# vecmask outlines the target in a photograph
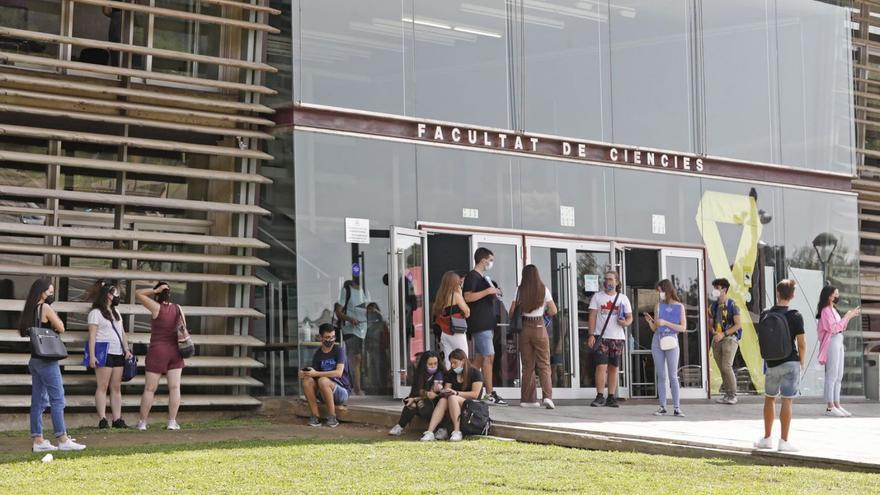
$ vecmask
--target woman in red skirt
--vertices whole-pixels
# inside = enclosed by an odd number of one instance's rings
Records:
[[[136,290],[136,299],[151,312],[151,338],[145,361],[146,371],[145,389],[140,402],[140,417],[136,429],[147,430],[147,419],[152,406],[161,375],[166,374],[169,393],[168,418],[167,430],[180,430],[176,418],[181,399],[180,386],[184,361],[178,350],[178,340],[184,336],[178,336],[178,327],[181,322],[185,329],[185,318],[179,305],[171,303],[170,288],[166,282],[159,282],[152,288]]]

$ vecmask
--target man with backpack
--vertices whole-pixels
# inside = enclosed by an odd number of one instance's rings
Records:
[[[796,282],[786,278],[776,285],[776,305],[762,313],[757,329],[760,351],[766,365],[765,378],[764,424],[764,436],[754,444],[757,449],[773,449],[773,443],[771,437],[775,414],[776,398],[781,396],[782,404],[780,412],[781,436],[778,446],[779,452],[798,452],[789,441],[793,399],[798,395],[800,375],[805,366],[806,348],[803,316],[796,310],[790,310],[789,306],[795,295]]]
[[[730,284],[726,278],[719,278],[712,282],[712,302],[710,306],[710,313],[711,327],[713,333],[712,348],[714,358],[720,370],[723,382],[721,389],[724,395],[715,402],[732,405],[737,403],[736,393],[737,387],[736,377],[733,367],[734,361],[742,334],[742,327],[740,319],[740,310],[733,300],[728,295]]]
[[[367,335],[368,323],[367,319],[368,307],[372,301],[368,292],[360,286],[359,267],[353,274],[352,279],[345,282],[340,291],[339,299],[335,306],[335,312],[338,322],[338,326],[345,344],[347,355],[350,361],[352,378],[354,387],[353,395],[364,395],[361,385],[362,372],[361,368],[364,349],[364,343]]]

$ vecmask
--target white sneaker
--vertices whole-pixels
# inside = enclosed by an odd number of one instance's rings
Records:
[[[853,416],[852,413],[842,407],[838,407],[837,409],[844,414],[845,417],[849,417]]]
[[[79,451],[83,450],[87,447],[82,444],[77,443],[72,439],[70,437],[66,443],[59,443],[58,448],[62,451]]]
[[[388,434],[392,436],[399,436],[403,434],[404,430],[399,424],[395,424],[389,431]]]
[[[438,428],[435,433],[435,439],[438,440],[444,440],[448,438],[449,434],[446,428]]]
[[[139,420],[136,426],[136,429],[140,431],[146,431],[148,427],[147,428],[147,423],[143,420]]]
[[[773,450],[773,443],[771,438],[767,437],[768,438],[762,438],[754,443],[754,448],[761,450]]]
[[[458,442],[462,440],[463,436],[461,432],[459,431],[453,431],[450,437],[449,441],[452,442]]]
[[[780,439],[780,441],[778,447],[778,451],[781,452],[798,452],[799,450],[787,441],[783,440]]]
[[[541,407],[540,403],[536,402],[520,402],[520,407],[525,408],[539,408]]]
[[[167,427],[168,430],[179,430],[181,429],[180,425],[175,421],[177,420],[169,420]]]
[[[41,444],[33,444],[32,449],[33,453],[47,452],[59,450],[57,449],[59,448],[51,444],[48,440],[44,439]]]
[[[829,409],[826,409],[825,413],[824,414],[825,416],[834,417],[846,417],[846,414],[844,412],[837,408],[833,408]]]
[[[433,432],[429,431],[426,431],[421,438],[420,441],[426,442],[433,441],[435,440],[435,436]]]
[[[730,405],[734,405],[737,404],[738,400],[736,396],[734,396],[726,398],[725,403],[726,404]]]
[[[542,405],[547,409],[551,409],[549,410],[555,409],[555,405],[551,398],[545,398],[544,397]]]

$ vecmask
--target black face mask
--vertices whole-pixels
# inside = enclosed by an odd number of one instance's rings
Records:
[[[832,302],[835,304],[838,304],[840,300],[840,299],[839,295],[838,297],[833,298]]]
[[[50,305],[54,303],[55,301],[55,296],[53,295],[49,295],[51,296],[47,296],[44,302],[46,303],[44,304]]]
[[[328,340],[323,340],[322,342],[325,347],[331,347],[335,344],[335,340],[331,339],[326,339]]]
[[[111,306],[114,307],[118,306],[120,304],[120,300],[119,296],[114,296],[111,301]]]

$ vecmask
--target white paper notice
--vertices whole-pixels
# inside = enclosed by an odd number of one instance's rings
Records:
[[[478,219],[479,217],[479,213],[478,209],[472,208],[462,208],[462,218]]]
[[[370,244],[370,224],[369,219],[353,218],[345,218],[345,231],[346,243]]]
[[[599,292],[599,276],[595,274],[584,274],[584,292]]]
[[[665,215],[661,215],[654,214],[652,217],[652,234],[664,235],[666,234]]]
[[[575,211],[574,207],[568,206],[560,206],[560,222],[561,226],[566,227],[575,227]]]

